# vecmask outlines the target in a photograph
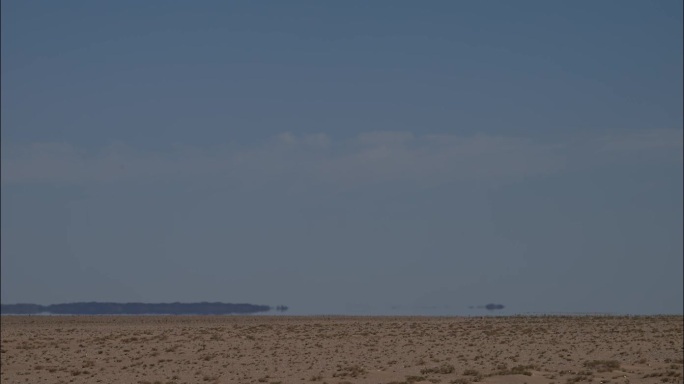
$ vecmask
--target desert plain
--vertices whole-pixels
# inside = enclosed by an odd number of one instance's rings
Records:
[[[1,316],[1,383],[127,383],[140,384],[201,383],[380,383],[529,383],[682,383],[684,318],[680,316],[590,316],[374,317],[204,316]]]

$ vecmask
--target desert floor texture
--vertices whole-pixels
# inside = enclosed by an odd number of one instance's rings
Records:
[[[680,316],[629,317],[587,316],[563,317],[548,316],[526,317],[315,317],[241,316],[1,316],[1,383],[211,383],[471,383],[682,383],[684,318]]]

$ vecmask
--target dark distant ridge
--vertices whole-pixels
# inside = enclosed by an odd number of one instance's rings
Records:
[[[241,303],[237,304],[216,302],[184,303],[111,303],[89,302],[76,302],[78,303],[55,304],[46,306],[34,304],[0,304],[0,314],[38,314],[42,313],[72,315],[132,315],[155,314],[166,314],[181,315],[185,314],[206,315],[241,314],[248,314],[271,311],[271,306]],[[275,308],[280,312],[287,311],[287,307],[282,305]]]
[[[482,306],[472,306],[468,307],[471,309],[479,308],[477,309],[482,309],[482,308],[486,309],[490,311],[495,310],[500,310],[505,308],[505,306],[501,304],[497,304],[492,303]]]

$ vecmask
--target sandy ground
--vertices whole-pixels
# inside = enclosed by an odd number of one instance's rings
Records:
[[[638,317],[460,317],[448,318],[404,317],[315,317],[219,316],[213,317],[163,316],[120,317],[100,316],[50,317],[3,316],[1,320],[1,383],[329,383],[529,383],[682,383],[684,318],[680,316]]]

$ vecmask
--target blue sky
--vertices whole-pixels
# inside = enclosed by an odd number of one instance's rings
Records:
[[[506,304],[508,313],[555,311],[637,313],[682,313],[682,292],[682,2],[673,0],[644,1],[286,2],[64,2],[30,1],[2,2],[2,302],[135,301],[219,301],[290,305],[294,313],[469,314],[468,306],[496,302]]]

